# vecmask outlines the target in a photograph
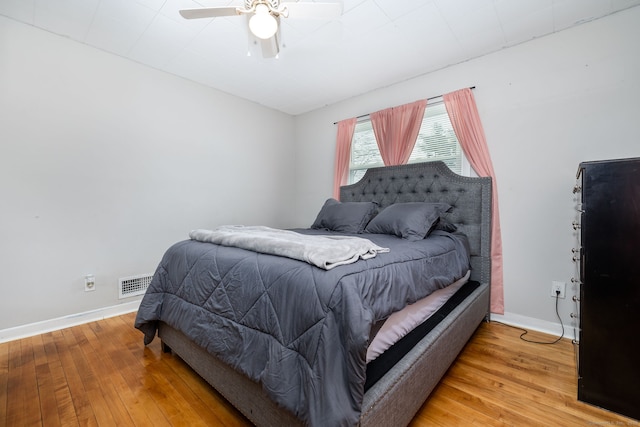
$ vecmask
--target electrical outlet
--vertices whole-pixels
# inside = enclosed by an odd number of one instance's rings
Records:
[[[555,298],[557,294],[558,291],[559,293],[558,298],[565,298],[566,283],[564,282],[557,281],[553,281],[551,286],[551,290],[550,295]]]
[[[85,292],[94,291],[95,289],[95,279],[94,275],[90,274],[85,276]]]

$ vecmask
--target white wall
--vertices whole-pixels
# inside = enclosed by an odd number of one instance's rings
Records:
[[[640,156],[640,58],[637,43],[640,38],[640,6],[591,23],[535,40],[348,100],[296,118],[296,140],[299,147],[297,178],[297,209],[300,225],[317,211],[324,199],[331,196],[332,169],[325,166],[334,162],[336,121],[470,86],[476,86],[474,93],[487,138],[498,182],[504,247],[505,318],[539,328],[556,323],[554,300],[549,296],[552,279],[569,282],[575,271],[570,249],[577,244],[571,225],[576,216],[573,188],[580,161]],[[560,300],[560,312],[565,324],[570,323],[569,313],[576,310],[570,298],[575,292],[568,283],[566,300]]]
[[[0,17],[0,330],[119,304],[116,279],[140,273],[153,273],[165,249],[174,242],[185,239],[190,229],[230,223],[255,223],[285,227],[292,193],[294,119],[289,116],[108,54],[55,35]],[[96,291],[84,293],[84,275],[91,273],[96,277]],[[251,126],[241,125],[249,117]]]

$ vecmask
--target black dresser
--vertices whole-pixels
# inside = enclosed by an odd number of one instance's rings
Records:
[[[640,420],[640,158],[584,162],[580,164],[578,172],[580,195],[580,224],[578,225],[581,244],[578,260],[580,264],[580,329],[578,371],[578,399],[591,404]]]

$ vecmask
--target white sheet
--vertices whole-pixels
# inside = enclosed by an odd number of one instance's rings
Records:
[[[463,285],[468,281],[470,274],[469,270],[465,276],[447,287],[438,290],[432,293],[428,296],[410,305],[399,311],[392,314],[385,322],[369,345],[366,358],[367,363],[373,360],[412,330],[431,316]]]

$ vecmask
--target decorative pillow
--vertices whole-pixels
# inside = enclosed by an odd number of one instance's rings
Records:
[[[365,232],[379,234],[391,234],[412,241],[416,241],[425,238],[439,219],[440,214],[449,210],[451,206],[445,203],[407,202],[409,203],[398,203],[390,205],[383,210],[374,218],[370,222],[366,227]]]
[[[439,221],[436,224],[433,229],[452,233],[456,231],[457,231],[457,226],[454,224],[449,222],[441,217],[440,217]]]
[[[342,203],[337,200],[330,198],[325,202],[311,228],[314,229],[322,229],[339,232],[350,233],[362,233],[366,225],[376,213],[378,205],[374,202],[348,202]]]

